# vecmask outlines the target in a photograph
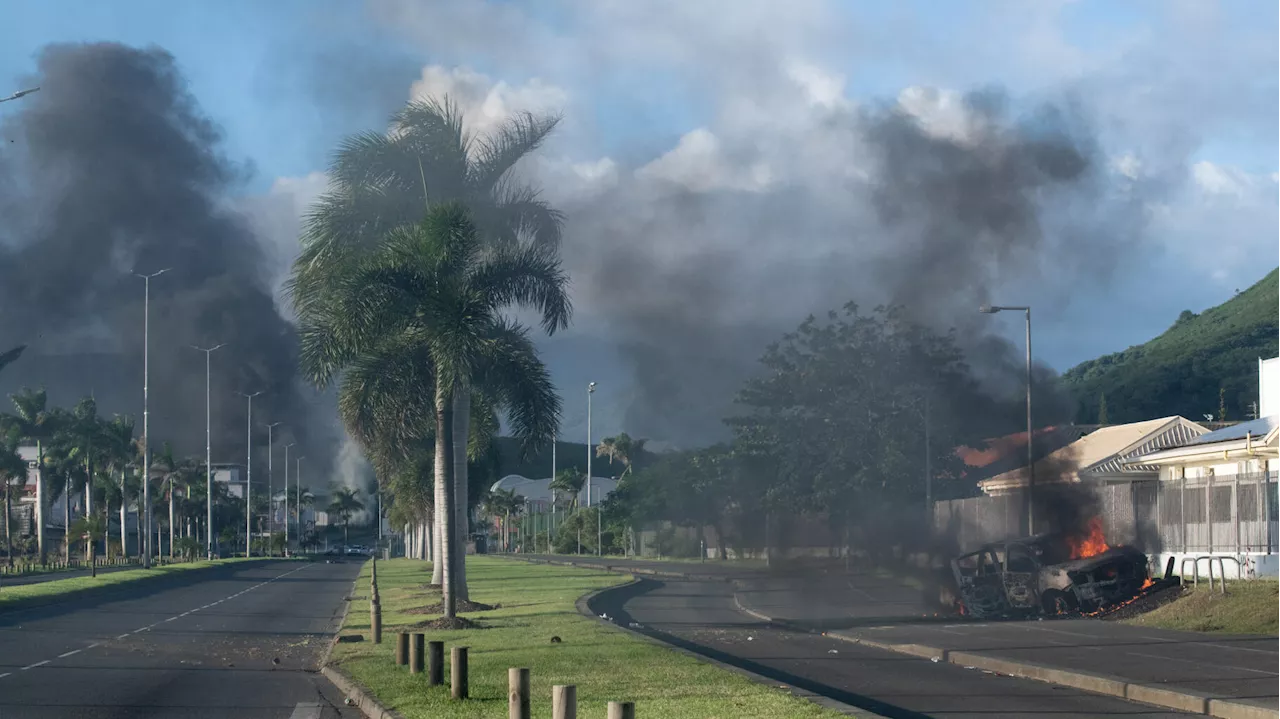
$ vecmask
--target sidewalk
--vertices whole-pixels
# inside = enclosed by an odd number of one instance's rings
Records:
[[[735,599],[744,611],[772,621],[825,630],[826,635],[875,647],[1000,673],[1031,678],[1191,712],[1227,718],[1277,716],[1280,644],[1276,637],[1215,635],[1154,629],[1092,619],[984,622],[936,617],[919,602],[922,594],[903,588],[894,589],[891,582],[872,582],[854,577],[841,582],[830,577],[789,581],[790,587],[769,579],[738,580]]]

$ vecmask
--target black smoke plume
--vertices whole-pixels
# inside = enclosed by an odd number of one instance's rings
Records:
[[[590,294],[582,309],[600,313],[638,385],[624,422],[628,433],[687,447],[723,439],[734,392],[753,371],[765,345],[791,330],[809,313],[822,314],[853,299],[863,306],[902,304],[912,319],[941,332],[957,329],[970,366],[992,396],[993,423],[1009,433],[1026,427],[1022,409],[1026,370],[1020,323],[1014,335],[977,310],[981,304],[1024,304],[1029,290],[1045,305],[1066,304],[1073,292],[1101,285],[1142,233],[1141,203],[1118,187],[1104,165],[1088,116],[1070,101],[1042,104],[1020,113],[1000,91],[981,91],[964,98],[963,125],[941,133],[895,103],[833,112],[823,126],[837,156],[853,155],[859,164],[840,185],[818,188],[788,183],[760,191],[695,191],[673,184],[654,190],[631,180],[569,212],[567,258],[586,265],[575,274]],[[1055,389],[1053,370],[1037,364],[1034,381],[1037,426],[1071,420],[1072,403]],[[725,154],[750,153],[752,148],[728,148]]]
[[[255,449],[266,445],[261,423],[282,421],[274,436],[278,441],[299,443],[310,470],[327,468],[335,439],[329,414],[313,411],[313,395],[296,377],[296,341],[292,327],[277,314],[261,245],[231,204],[250,170],[225,158],[220,130],[203,112],[171,55],[159,48],[139,49],[111,43],[50,45],[39,54],[37,75],[24,80],[42,91],[5,106],[0,179],[0,335],[9,343],[30,343],[29,353],[0,376],[6,394],[23,385],[48,387],[51,402],[68,406],[81,396],[94,393],[103,412],[134,414],[141,432],[143,356],[144,281],[133,274],[172,269],[150,282],[150,398],[152,447],[169,440],[180,454],[205,454],[205,355],[190,346],[227,345],[212,354],[211,396],[213,461],[244,462],[247,401],[236,393],[263,392],[254,402]]]

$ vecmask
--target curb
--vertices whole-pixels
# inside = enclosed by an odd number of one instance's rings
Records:
[[[784,689],[793,696],[846,715],[871,719],[885,719],[882,716],[795,686],[759,675],[747,669],[724,663],[681,647],[672,645],[646,633],[601,618],[590,609],[589,604],[595,598],[603,594],[633,586],[645,580],[634,576],[629,581],[621,584],[592,591],[576,600],[575,605],[580,614],[615,629],[620,630],[649,643],[694,659],[743,676],[760,685]],[[630,574],[620,569],[610,568],[605,571]],[[687,575],[671,575],[683,578]]]
[[[347,699],[353,701],[355,706],[369,719],[404,719],[402,715],[385,707],[368,691],[335,664],[330,663],[331,655],[340,635],[351,606],[351,601],[343,601],[344,608],[336,630],[320,662],[320,673],[337,687]],[[353,594],[359,578],[358,574],[353,583]]]

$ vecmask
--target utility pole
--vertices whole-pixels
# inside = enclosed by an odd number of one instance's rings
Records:
[[[295,509],[297,516],[297,536],[299,543],[299,549],[301,549],[301,545],[303,530],[303,519],[301,503],[301,461],[307,457],[304,456],[296,458],[295,473],[295,484],[296,496]]]
[[[587,484],[587,492],[586,503],[589,508],[592,504],[592,499],[591,484],[593,451],[591,431],[592,413],[592,396],[595,390],[596,382],[590,382],[587,391],[588,395],[587,402],[587,421],[586,425],[587,433],[587,470],[586,474]]]
[[[268,499],[268,513],[267,532],[269,536],[272,532],[272,522],[274,515],[273,471],[273,428],[281,424],[281,422],[276,422],[266,425],[268,432]]]
[[[1021,311],[1025,312],[1026,332],[1026,417],[1027,427],[1028,481],[1026,493],[1028,535],[1035,535],[1034,522],[1034,489],[1035,485],[1034,452],[1034,433],[1032,415],[1032,356],[1031,333],[1031,308],[1027,306],[997,306],[983,305],[978,311],[987,314],[993,314],[1003,311]]]
[[[211,359],[212,352],[224,346],[226,342],[209,348],[203,348],[193,345],[192,347],[206,354],[206,549],[207,559],[213,559],[212,526],[212,481],[211,458],[211,397],[210,393]]]
[[[142,442],[143,478],[143,509],[139,515],[140,520],[138,530],[140,537],[139,541],[143,568],[151,568],[151,548],[152,511],[150,498],[149,405],[149,280],[172,269],[166,268],[150,274],[132,273],[136,276],[144,279],[144,379],[143,388],[144,402]],[[30,92],[37,91],[38,87],[33,90],[24,91],[6,99],[14,99]],[[123,549],[126,528],[122,525],[121,532]],[[141,538],[145,530],[145,539]]]
[[[289,516],[288,493],[288,484],[287,473],[289,449],[297,444],[296,442],[285,445],[284,466],[284,473],[283,509],[284,511],[283,518],[285,533],[284,551],[287,557],[289,542]]]
[[[251,488],[252,435],[252,399],[263,393],[259,391],[251,394],[238,393],[247,398],[248,404],[247,427],[246,481],[245,492],[246,530],[246,559],[251,556],[252,521]]]

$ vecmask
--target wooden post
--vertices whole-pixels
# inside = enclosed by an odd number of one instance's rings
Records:
[[[432,641],[428,643],[428,686],[435,686],[442,685],[444,676],[443,659],[443,642],[439,641]]]
[[[408,664],[409,642],[409,634],[405,632],[398,632],[397,637],[395,653],[395,665],[402,666]]]
[[[529,668],[509,668],[508,674],[509,692],[509,719],[531,719],[531,705],[530,672]]]
[[[380,603],[375,599],[370,604],[370,609],[371,631],[373,635],[373,641],[376,645],[381,643],[382,627]]]
[[[456,699],[466,699],[468,695],[468,678],[467,661],[468,647],[462,646],[451,647],[451,698]]]
[[[423,673],[423,653],[425,637],[424,633],[413,633],[411,636],[411,641],[409,645],[409,665],[411,674]]]
[[[614,702],[612,701],[608,703],[608,711],[607,715],[608,719],[635,719],[635,707],[634,702]]]
[[[552,719],[576,719],[576,685],[554,685],[552,693]]]

